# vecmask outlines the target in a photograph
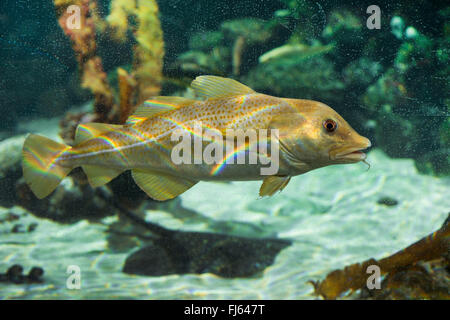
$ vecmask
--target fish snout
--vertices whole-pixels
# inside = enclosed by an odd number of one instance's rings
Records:
[[[330,152],[330,160],[337,160],[340,162],[349,163],[362,161],[366,159],[367,155],[361,151],[371,147],[371,142],[368,138],[360,137],[359,141],[343,148],[335,149]]]

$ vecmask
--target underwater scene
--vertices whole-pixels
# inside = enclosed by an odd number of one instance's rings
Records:
[[[162,299],[285,300],[330,299],[398,300],[411,299],[450,300],[450,5],[444,1],[427,1],[197,0],[1,0],[0,11],[0,299]]]

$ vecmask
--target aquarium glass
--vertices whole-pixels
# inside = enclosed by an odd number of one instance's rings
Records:
[[[450,153],[450,5],[445,1],[194,0],[1,0],[0,13],[0,299],[156,299],[293,300],[316,299],[450,299]]]

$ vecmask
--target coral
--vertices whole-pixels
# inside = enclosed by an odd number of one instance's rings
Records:
[[[397,72],[392,68],[389,68],[377,82],[367,88],[367,90],[363,98],[363,103],[371,110],[377,112],[381,106],[386,109],[392,110],[407,103],[407,92],[402,75]]]
[[[379,267],[382,274],[388,274],[389,278],[387,286],[392,289],[402,285],[401,279],[405,279],[405,272],[415,272],[421,262],[426,262],[438,259],[447,259],[443,262],[447,269],[449,266],[448,255],[450,251],[450,213],[449,216],[440,229],[433,233],[402,250],[390,256],[380,260],[370,259],[366,261],[348,266],[341,270],[335,270],[329,273],[324,280],[316,282],[311,281],[314,287],[314,291],[316,295],[320,295],[326,299],[335,299],[348,290],[354,291],[363,288],[366,284],[368,276],[366,271],[369,266],[374,265]],[[436,291],[434,287],[429,288],[428,292],[421,289],[420,285],[410,298],[432,298],[432,294],[438,296],[433,298],[442,298],[450,299],[450,294],[448,291],[449,284],[447,279],[447,288],[443,291]],[[428,273],[422,272],[422,274],[428,276]]]
[[[236,77],[247,73],[252,67],[256,65],[258,56],[278,45],[282,44],[286,38],[286,31],[276,19],[265,21],[261,19],[251,18],[245,18],[241,19],[229,20],[221,24],[219,31],[211,31],[194,34],[189,44],[190,50],[180,55],[176,65],[182,73],[192,76],[206,73],[226,76],[230,74]]]
[[[194,50],[186,52],[180,55],[177,62],[182,72],[187,75],[210,74],[222,75],[225,76],[230,68],[231,65],[229,61],[230,59],[230,52],[229,48],[220,46],[212,49],[209,53],[205,53],[201,51]]]
[[[89,89],[94,94],[94,117],[88,117],[90,121],[114,123],[123,123],[135,107],[151,96],[158,95],[161,88],[164,47],[162,32],[158,16],[158,7],[156,1],[134,1],[114,0],[111,4],[111,11],[105,20],[99,17],[97,10],[97,2],[86,0],[55,0],[54,2],[60,26],[66,35],[70,37],[73,49],[78,63],[82,86]],[[128,41],[128,32],[132,32],[137,43],[134,47],[132,69],[129,73],[122,68],[118,68],[118,84],[119,98],[115,99],[116,94],[110,84],[97,50],[97,44],[96,40],[99,34],[111,36],[115,41],[122,42]],[[69,5],[77,5],[81,8],[82,28],[78,29],[70,29],[66,23],[70,13],[66,10]],[[64,132],[62,135],[69,143],[73,137],[73,133]],[[74,121],[78,123],[73,115],[69,115],[63,125]],[[83,121],[83,116],[79,115],[78,120]],[[132,17],[136,24],[129,23]]]
[[[136,3],[133,1],[128,1],[112,1],[110,5],[110,12],[106,20],[108,26],[111,30],[112,36],[118,41],[123,41],[126,39],[127,33],[129,29],[129,25],[128,16],[135,11],[136,7]]]
[[[351,62],[344,68],[342,72],[343,78],[344,83],[348,86],[358,90],[358,91],[363,90],[373,83],[379,77],[382,75],[383,68],[381,64],[378,62],[371,60],[366,57],[362,57],[358,59]]]
[[[239,37],[243,37],[248,45],[253,45],[259,43],[263,43],[268,41],[274,37],[274,30],[277,26],[277,24],[272,23],[264,21],[260,19],[250,18],[243,19],[238,19],[234,20],[226,21],[221,25],[221,30],[225,38],[234,41],[238,40]]]
[[[118,81],[120,102],[119,105],[121,109],[120,112],[120,117],[119,122],[124,123],[129,114],[131,114],[133,110],[133,106],[132,95],[135,90],[136,86],[136,81],[133,76],[129,74],[125,69],[119,68],[117,69],[118,76]]]
[[[308,99],[313,99],[323,101],[336,101],[341,96],[340,92],[344,89],[344,84],[341,82],[338,74],[334,69],[333,63],[325,56],[326,49],[322,47],[319,49],[305,49],[303,55],[300,51],[295,51],[291,54],[281,55],[273,58],[264,63],[260,63],[257,67],[253,68],[245,78],[244,82],[248,85],[256,90],[279,96]]]
[[[142,102],[147,98],[158,94],[160,90],[160,83],[162,79],[162,68],[164,53],[164,47],[163,36],[158,16],[158,7],[156,1],[138,0],[135,9],[135,15],[137,16],[138,28],[135,33],[135,37],[138,43],[135,49],[133,66],[134,70],[134,75],[138,84],[138,104]]]
[[[375,129],[376,143],[391,156],[398,157],[413,157],[416,161],[417,168],[422,172],[433,174],[448,174],[449,170],[448,150],[450,145],[440,138],[444,136],[446,119],[448,119],[448,107],[445,103],[449,88],[448,76],[449,72],[448,61],[448,40],[444,38],[431,39],[409,25],[399,36],[401,41],[386,72],[374,83],[368,86],[360,99],[363,106],[372,112],[367,114],[376,121]]]
[[[119,41],[124,41],[129,30],[133,31],[137,44],[134,48],[133,67],[133,71],[130,76],[136,79],[137,100],[137,104],[141,103],[147,98],[158,94],[160,90],[160,86],[162,79],[162,63],[164,55],[164,47],[163,36],[160,23],[158,16],[159,12],[156,1],[143,1],[114,0],[111,4],[111,11],[106,20],[109,28],[114,38]],[[137,27],[128,22],[131,17],[135,20]]]
[[[281,0],[286,4],[286,9],[281,12],[281,17],[285,22],[288,27],[293,29],[291,40],[301,43],[308,43],[318,38],[322,32],[327,20],[326,14],[323,8],[324,3],[321,4],[314,1],[306,0]]]
[[[114,98],[112,90],[109,84],[101,62],[101,58],[97,56],[96,29],[93,17],[93,13],[96,9],[96,2],[87,0],[61,1],[56,0],[54,2],[56,11],[59,16],[58,21],[60,26],[66,35],[70,38],[81,76],[81,81],[82,87],[89,89],[94,95],[94,111],[99,122],[107,122],[113,120],[111,112],[114,108]],[[76,5],[80,8],[81,22],[82,27],[78,29],[72,28],[67,24],[67,20],[72,13],[66,9],[71,5]]]
[[[365,36],[366,28],[363,27],[360,21],[360,17],[345,9],[338,9],[332,11],[329,15],[327,23],[322,33],[322,37],[325,43],[333,43],[336,49],[331,53],[334,63],[338,69],[345,65],[357,56],[366,42],[367,37]]]
[[[208,51],[212,49],[221,45],[223,41],[224,36],[222,32],[218,31],[209,31],[203,32],[196,33],[192,35],[189,41],[189,48],[192,50]]]
[[[224,22],[221,26],[221,30],[224,35],[225,41],[231,42],[232,52],[232,72],[234,76],[237,76],[244,72],[248,71],[251,67],[257,63],[257,57],[269,48],[273,47],[274,45],[281,44],[284,38],[282,31],[284,30],[276,20],[264,21],[260,19],[250,18],[243,19],[238,19]]]
[[[265,53],[259,57],[259,63],[266,63],[272,59],[281,57],[297,55],[302,57],[304,59],[320,54],[326,53],[334,49],[333,45],[322,46],[320,45],[311,46],[300,44],[294,43],[296,44],[287,44],[280,47],[275,48]]]

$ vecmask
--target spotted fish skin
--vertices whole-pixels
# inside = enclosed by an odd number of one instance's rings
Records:
[[[235,80],[212,76],[199,76],[191,84],[197,96],[204,100],[195,100],[178,97],[155,97],[147,101],[130,116],[125,125],[117,125],[94,123],[78,125],[74,147],[59,143],[38,135],[29,135],[23,146],[23,169],[25,180],[37,198],[43,198],[50,194],[73,168],[81,166],[85,172],[91,185],[95,187],[105,184],[124,171],[131,170],[135,183],[153,199],[162,201],[174,198],[202,180],[264,180],[260,190],[260,196],[270,196],[286,187],[291,177],[328,165],[359,162],[365,160],[365,154],[360,151],[370,146],[370,141],[356,133],[344,119],[327,105],[316,101],[275,97],[258,93]],[[234,144],[234,149],[228,151],[226,143],[230,141],[229,129],[234,130],[276,132],[276,136],[270,136],[270,144],[279,145],[278,170],[268,176],[262,175],[262,163],[229,164],[226,160],[250,151],[245,144],[243,149]],[[180,142],[172,136],[181,132],[196,139],[204,129],[218,133],[223,144],[223,160],[213,164],[206,161],[179,164],[173,161],[173,151]],[[210,141],[204,141],[199,143],[201,153],[207,148]],[[269,157],[258,147],[256,153],[262,157]],[[195,142],[189,146],[191,154],[195,154]],[[200,124],[200,133],[196,131]]]
[[[211,173],[216,165],[199,164],[175,165],[171,160],[172,148],[180,142],[171,140],[172,133],[176,130],[186,130],[193,133],[195,124],[201,123],[204,127],[213,128],[225,133],[226,129],[234,129],[252,130],[268,129],[270,122],[274,115],[296,111],[292,105],[280,98],[255,93],[231,98],[210,99],[206,101],[198,101],[193,104],[144,120],[133,125],[126,125],[120,129],[109,132],[80,144],[67,151],[65,155],[60,158],[61,165],[69,167],[87,165],[103,165],[125,170],[138,168],[143,170],[148,169],[166,172],[178,176],[188,175],[192,178],[200,180],[220,180],[224,179],[239,180],[257,180],[265,178],[259,174],[260,167],[256,165],[250,165],[229,166],[228,170],[224,170],[216,175]]]

